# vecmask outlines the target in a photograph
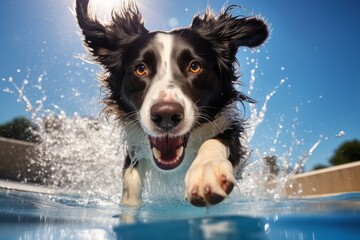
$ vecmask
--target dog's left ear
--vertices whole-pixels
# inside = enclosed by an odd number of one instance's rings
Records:
[[[237,16],[233,16],[229,13],[235,6],[231,6],[217,16],[214,15],[212,11],[208,7],[203,17],[199,15],[194,17],[192,24],[190,28],[196,32],[202,37],[212,43],[215,51],[222,56],[231,58],[235,57],[238,48],[242,46],[251,47],[256,47],[262,44],[266,40],[269,35],[269,29],[264,20],[256,17],[245,17],[241,18]],[[226,53],[230,54],[228,57]]]

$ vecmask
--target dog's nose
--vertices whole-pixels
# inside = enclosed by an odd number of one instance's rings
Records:
[[[162,129],[166,131],[168,131],[172,129],[178,125],[182,120],[184,116],[184,109],[182,105],[176,102],[159,102],[155,104],[150,108],[150,113],[151,119],[155,125]]]

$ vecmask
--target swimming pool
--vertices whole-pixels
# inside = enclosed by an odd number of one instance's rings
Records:
[[[120,206],[106,199],[89,197],[73,194],[50,194],[0,189],[0,239],[166,239],[297,239],[359,239],[360,233],[360,193],[352,193],[323,198],[309,199],[290,199],[278,201],[271,200],[243,201],[230,199],[217,206],[206,209],[192,207],[184,202],[162,203],[147,203],[139,208],[129,208]]]

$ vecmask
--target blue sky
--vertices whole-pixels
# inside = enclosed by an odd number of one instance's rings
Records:
[[[235,13],[246,15],[256,14],[265,18],[272,28],[271,39],[255,53],[240,48],[238,56],[241,67],[243,85],[241,90],[248,93],[251,70],[255,69],[255,83],[250,95],[259,102],[256,108],[260,109],[270,92],[276,91],[269,101],[264,122],[260,124],[251,144],[265,154],[275,151],[277,155],[288,154],[292,162],[310,150],[315,143],[321,142],[305,164],[307,170],[320,163],[325,164],[334,151],[342,142],[360,137],[359,119],[360,63],[359,59],[360,47],[360,2],[356,0],[341,1],[337,0],[300,1],[292,0],[244,0],[240,1],[228,0],[226,5],[237,4],[241,5],[247,10],[235,10]],[[18,95],[9,79],[20,87],[26,78],[28,83],[25,87],[25,94],[35,106],[36,100],[42,97],[42,90],[46,96],[45,108],[53,109],[57,106],[62,109],[70,116],[75,112],[87,116],[97,116],[101,108],[98,103],[101,97],[97,81],[95,77],[98,67],[82,61],[78,56],[84,53],[75,19],[70,10],[73,4],[72,0],[2,0],[0,4],[0,27],[1,31],[0,50],[0,123],[6,122],[17,116],[31,116],[25,110],[24,104],[17,101]],[[192,16],[199,11],[203,12],[207,4],[217,11],[226,3],[218,0],[194,1],[143,0],[137,2],[146,20],[146,27],[150,30],[170,30],[172,26],[181,27],[190,25]],[[339,139],[335,135],[344,130],[345,135]],[[42,80],[42,88],[36,87],[40,76]],[[251,115],[248,109],[245,116]]]

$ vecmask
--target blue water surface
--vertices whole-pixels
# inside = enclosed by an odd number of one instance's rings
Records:
[[[272,239],[276,240],[285,239],[342,239],[360,239],[360,193],[343,194],[332,197],[311,199],[298,199],[275,201],[229,201],[207,209],[194,207],[182,202],[178,203],[149,203],[139,208],[129,208],[120,206],[116,204],[96,201],[76,195],[55,195],[0,189],[0,239],[173,239]]]

